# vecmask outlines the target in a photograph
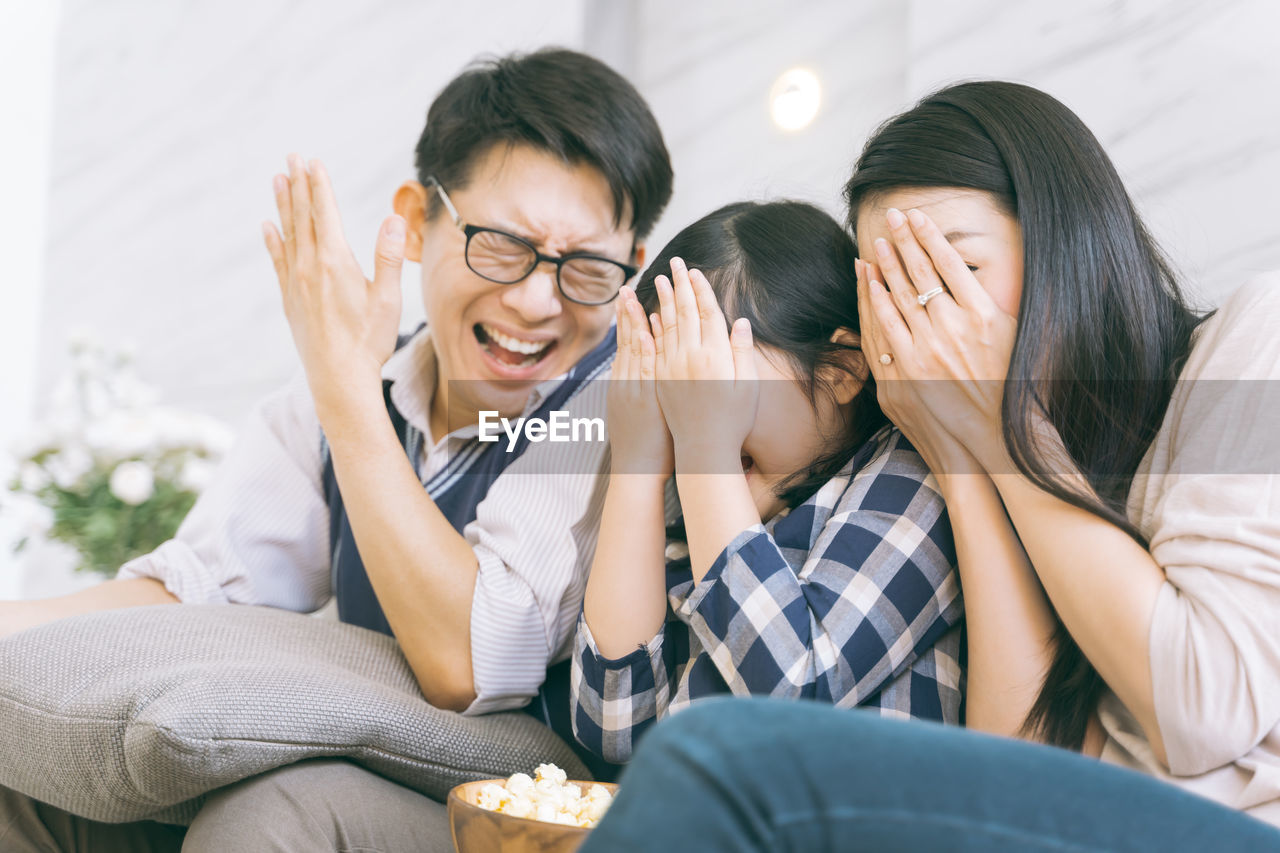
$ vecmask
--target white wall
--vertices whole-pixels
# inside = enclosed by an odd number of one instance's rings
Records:
[[[1269,41],[1280,28],[1280,5],[1267,0],[1086,0],[1070,4],[1055,0],[593,0],[484,3],[398,2],[362,4],[240,0],[217,4],[67,1],[59,44],[48,255],[38,364],[44,381],[61,369],[67,329],[89,325],[105,337],[136,340],[142,376],[158,384],[168,400],[236,421],[256,399],[290,375],[296,363],[257,223],[273,215],[269,179],[290,149],[322,157],[329,163],[355,251],[367,264],[376,228],[398,183],[412,174],[412,151],[427,104],[444,83],[476,54],[555,43],[592,50],[627,73],[645,94],[664,128],[676,170],[676,196],[651,240],[655,250],[682,226],[722,203],[746,197],[800,197],[840,214],[839,189],[869,130],[931,88],[958,77],[1007,76],[1042,86],[1079,111],[1107,145],[1174,259],[1211,302],[1254,270],[1280,266],[1280,223],[1273,211],[1280,189],[1280,54]],[[767,94],[778,74],[796,64],[814,69],[824,86],[822,110],[809,129],[783,132],[769,120]],[[420,316],[416,269],[405,273],[407,324]]]
[[[650,0],[639,4],[636,57],[632,77],[650,103],[664,131],[675,164],[675,197],[653,240],[654,252],[683,226],[725,203],[750,198],[795,198],[816,203],[841,219],[840,191],[864,139],[877,124],[901,106],[906,82],[905,52],[908,3],[873,0],[713,0]],[[822,83],[822,103],[815,121],[802,131],[788,132],[775,126],[770,116],[768,95],[779,74],[799,65],[816,73]]]
[[[0,207],[0,258],[4,259],[4,275],[0,283],[0,399],[0,447],[7,446],[29,416],[34,392],[34,372],[43,276],[46,205],[58,3],[36,0],[0,4],[0,117],[6,129],[0,136],[0,182],[5,198]]]
[[[324,159],[333,178],[351,245],[369,269],[375,233],[400,182],[413,177],[413,152],[429,104],[439,89],[476,55],[553,44],[580,46],[583,3],[549,0],[494,3],[298,3],[287,0],[229,0],[213,4],[67,0],[59,47],[51,194],[46,306],[41,335],[40,375],[47,380],[63,368],[66,330],[87,325],[108,339],[129,338],[138,343],[140,372],[173,403],[236,421],[255,400],[287,379],[297,364],[268,255],[261,243],[259,223],[275,216],[270,180],[291,150]],[[416,267],[405,273],[407,324],[422,316]]]
[[[54,61],[59,3],[55,0],[8,0],[0,6],[0,118],[6,131],[0,134],[0,183],[4,197],[0,204],[0,257],[5,267],[0,283],[0,456],[24,428],[32,411],[42,288],[50,131],[54,82]],[[16,597],[19,580],[11,554],[0,544],[0,599]],[[0,543],[7,542],[12,534],[10,518],[0,517]],[[5,460],[0,458],[0,488],[5,488],[9,474]]]
[[[1030,83],[1054,94],[1079,114],[1108,151],[1155,234],[1203,303],[1214,304],[1254,273],[1280,267],[1280,4],[1271,0],[1072,0],[996,0],[979,4],[937,0],[911,0],[908,88],[912,99],[956,78],[998,77]]]

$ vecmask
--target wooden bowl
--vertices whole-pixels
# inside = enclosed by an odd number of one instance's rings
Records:
[[[456,785],[447,796],[447,810],[453,842],[458,853],[574,853],[591,830],[518,817],[481,808],[477,803],[478,793],[484,785],[491,783],[503,785],[507,779],[489,779]],[[592,784],[600,784],[615,795],[618,785],[568,780],[586,792]]]

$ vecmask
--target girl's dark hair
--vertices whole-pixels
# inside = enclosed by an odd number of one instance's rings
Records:
[[[766,203],[738,202],[718,209],[683,229],[665,246],[636,283],[636,295],[647,313],[659,310],[654,281],[657,275],[670,275],[671,258],[681,257],[689,269],[699,269],[709,280],[728,321],[745,317],[750,321],[754,343],[775,349],[790,365],[813,403],[835,371],[850,371],[852,345],[831,340],[839,328],[860,333],[856,298],[855,247],[850,237],[830,215],[807,203],[783,201]],[[832,436],[831,451],[786,481],[779,490],[779,498],[790,508],[799,505],[835,475],[856,450],[888,422],[877,403],[875,386],[867,370],[865,383],[850,407],[850,420],[838,436]]]
[[[1125,514],[1126,497],[1139,462],[1157,432],[1201,316],[1190,308],[1170,267],[1142,223],[1108,156],[1083,122],[1062,103],[1035,88],[1006,82],[982,81],[944,87],[880,127],[865,145],[844,191],[852,228],[862,207],[892,190],[910,187],[957,187],[989,193],[1020,225],[1024,251],[1024,279],[1015,340],[1003,400],[1002,437],[1018,469],[1041,488],[1116,525],[1146,547],[1146,541]],[[1078,749],[1105,684],[1060,623],[1053,661],[1023,728],[1053,744]],[[1039,412],[1057,429],[1077,471],[1069,471],[1037,449],[1033,421]],[[1092,492],[1071,485],[1070,475],[1085,476]]]

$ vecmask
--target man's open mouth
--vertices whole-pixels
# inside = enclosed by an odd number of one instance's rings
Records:
[[[524,369],[534,367],[544,360],[558,343],[556,339],[536,340],[523,339],[506,334],[488,324],[478,323],[472,329],[483,350],[502,365],[515,369]]]

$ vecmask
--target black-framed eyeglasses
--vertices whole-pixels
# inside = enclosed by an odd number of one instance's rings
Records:
[[[542,262],[555,264],[557,287],[562,296],[572,302],[585,305],[604,305],[615,299],[621,287],[638,273],[638,268],[612,259],[586,253],[572,253],[557,257],[543,254],[528,240],[501,230],[464,223],[440,182],[433,177],[428,179],[428,185],[436,190],[453,222],[466,237],[464,256],[468,267],[483,278],[501,284],[515,284],[527,278]]]

